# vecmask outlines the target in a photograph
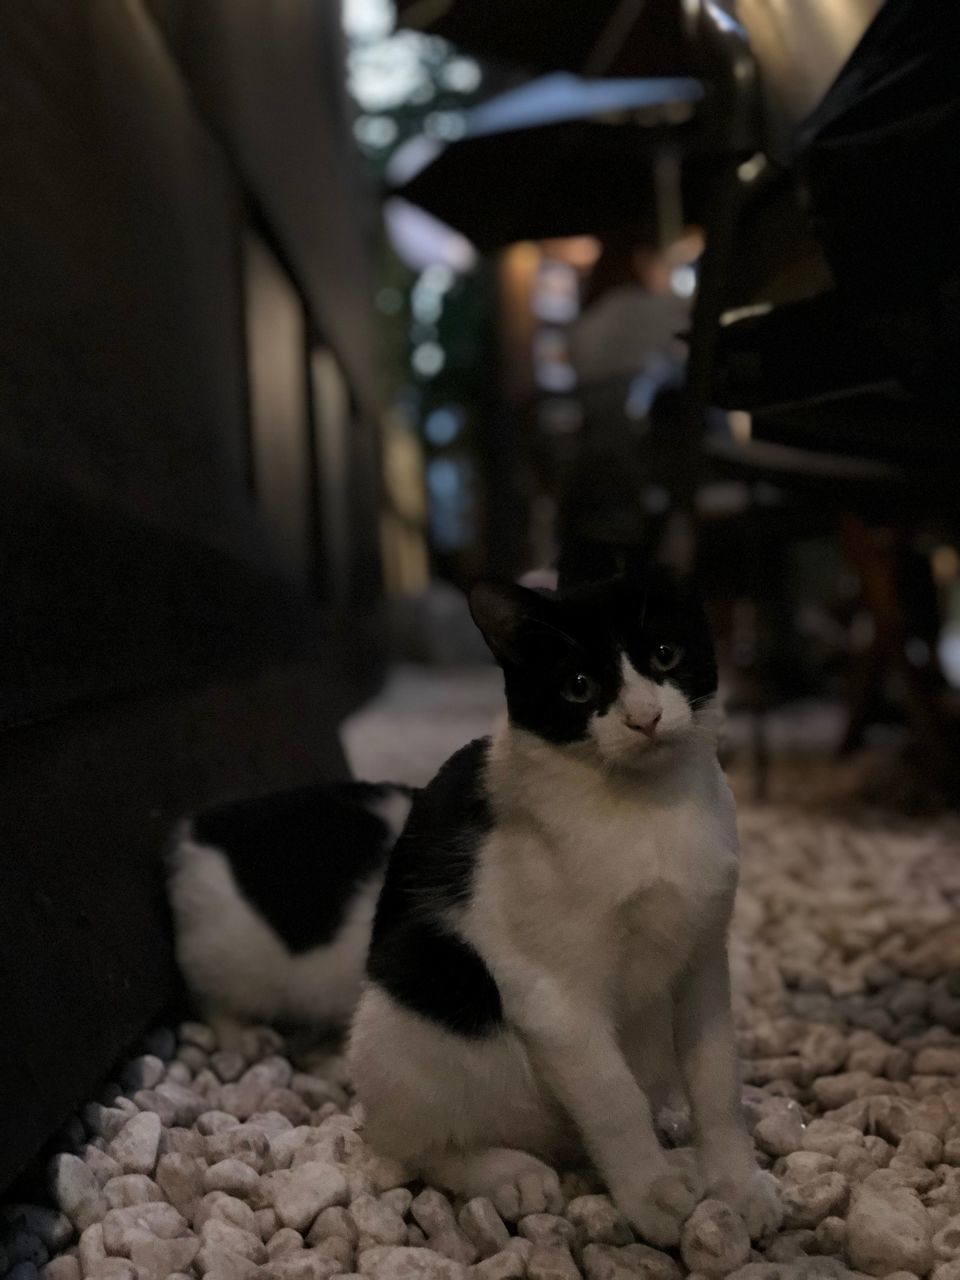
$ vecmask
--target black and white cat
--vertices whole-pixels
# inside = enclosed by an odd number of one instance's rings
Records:
[[[776,1229],[781,1213],[777,1182],[757,1168],[742,1116],[727,975],[726,936],[736,883],[738,842],[733,801],[717,761],[716,667],[708,625],[700,605],[663,576],[649,573],[558,594],[482,583],[471,594],[471,610],[504,673],[507,714],[493,735],[456,752],[414,803],[388,863],[391,830],[366,810],[387,804],[404,811],[412,798],[400,789],[357,791],[332,828],[313,791],[201,814],[184,828],[174,853],[171,891],[181,968],[208,1016],[330,1022],[354,1014],[349,1053],[354,1086],[366,1110],[367,1140],[428,1179],[463,1195],[489,1195],[508,1218],[559,1207],[555,1165],[596,1164],[620,1208],[648,1241],[671,1245],[702,1191],[731,1203],[756,1238]],[[699,1168],[660,1148],[652,1120],[679,1083],[690,1101]]]
[[[227,1040],[245,1023],[267,1022],[325,1030],[345,1027],[358,1002],[377,898],[382,885],[387,858],[409,812],[413,790],[395,785],[351,783],[311,786],[215,806],[182,823],[170,853],[168,890],[174,918],[177,961],[197,1007]]]
[[[367,1140],[455,1193],[490,1196],[509,1217],[554,1208],[560,1190],[551,1168],[588,1156],[603,1175],[619,1208],[649,1242],[670,1245],[702,1192],[723,1199],[742,1214],[754,1238],[775,1230],[782,1214],[776,1181],[757,1167],[742,1113],[729,994],[726,937],[737,879],[738,841],[733,800],[717,761],[716,667],[708,624],[700,606],[658,574],[552,597],[519,587],[477,586],[470,595],[473,615],[503,670],[508,714],[495,733],[460,750],[417,798],[391,858],[376,913],[365,988],[353,1025],[349,1052],[354,1087],[365,1106]],[[659,1146],[652,1117],[680,1081],[690,1103],[699,1174]]]

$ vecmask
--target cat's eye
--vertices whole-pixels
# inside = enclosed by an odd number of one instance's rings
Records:
[[[662,673],[667,673],[677,667],[683,655],[683,650],[679,645],[668,643],[661,643],[655,647],[651,656],[651,663],[655,671]]]
[[[596,687],[592,679],[581,671],[572,675],[565,680],[561,688],[562,696],[569,702],[582,704],[591,700],[595,693]]]

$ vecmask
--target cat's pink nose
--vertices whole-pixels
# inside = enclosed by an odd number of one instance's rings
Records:
[[[641,722],[628,719],[625,722],[628,728],[637,732],[643,733],[646,737],[653,737],[662,718],[662,711],[658,711],[653,717]]]

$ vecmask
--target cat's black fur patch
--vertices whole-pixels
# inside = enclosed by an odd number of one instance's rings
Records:
[[[430,784],[416,796],[404,831],[393,851],[376,913],[367,974],[402,1005],[462,1035],[476,1037],[490,1033],[502,1024],[503,1016],[499,992],[492,976],[476,950],[454,933],[444,919],[444,912],[469,900],[477,848],[493,826],[484,776],[489,740],[481,738],[464,747],[448,760]]]
[[[217,848],[227,857],[241,894],[262,915],[294,954],[332,942],[360,886],[384,865],[393,839],[387,823],[365,806],[386,798],[394,788],[363,783],[316,785],[216,806],[196,814],[192,824],[197,842]]]
[[[511,721],[554,743],[570,743],[586,738],[591,715],[605,712],[618,694],[622,679],[619,656],[624,651],[637,672],[659,683],[670,680],[680,688],[694,707],[717,692],[717,670],[710,628],[700,601],[663,571],[649,570],[551,595],[518,588],[477,589],[470,598],[474,614],[504,672],[506,697]],[[652,657],[658,645],[667,643],[679,645],[683,655],[678,667],[665,675],[653,669]],[[564,683],[577,673],[586,674],[594,684],[594,695],[584,703],[572,702],[563,696]]]

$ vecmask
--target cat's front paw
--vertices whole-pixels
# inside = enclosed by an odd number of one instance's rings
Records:
[[[514,1222],[527,1215],[545,1213],[560,1214],[564,1203],[558,1176],[554,1170],[534,1158],[518,1152],[509,1154],[519,1157],[513,1164],[507,1162],[492,1185],[490,1197],[498,1211],[507,1221]]]
[[[783,1218],[783,1201],[780,1185],[772,1174],[755,1167],[744,1174],[723,1173],[709,1181],[707,1193],[711,1197],[722,1201],[739,1214],[746,1225],[752,1241],[772,1237],[780,1226]]]
[[[678,1244],[682,1227],[700,1199],[699,1179],[694,1168],[679,1162],[663,1161],[657,1163],[654,1170],[641,1173],[627,1185],[619,1188],[614,1195],[617,1205],[643,1239],[656,1247],[666,1247]]]

